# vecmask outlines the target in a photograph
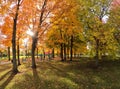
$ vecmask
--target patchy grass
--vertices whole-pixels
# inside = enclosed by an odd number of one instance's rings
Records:
[[[94,62],[85,59],[81,60],[76,60],[72,62],[61,62],[56,60],[45,62],[45,61],[37,63],[37,69],[31,69],[31,67],[30,63],[25,63],[20,66],[19,67],[20,74],[19,72],[17,75],[13,75],[10,70],[11,70],[12,65],[10,64],[4,65],[0,65],[0,89],[120,89],[120,62],[118,61],[102,61],[101,60],[100,65],[97,69],[92,67]]]

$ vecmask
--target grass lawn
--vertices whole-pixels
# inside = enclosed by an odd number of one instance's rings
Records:
[[[20,73],[13,75],[11,71],[12,67],[12,64],[8,64],[0,65],[0,89],[120,89],[120,61],[108,61],[100,62],[100,67],[96,69],[96,68],[93,67],[94,62],[86,61],[86,59],[82,59],[80,60],[76,60],[72,62],[62,62],[54,60],[51,61],[37,62],[37,68],[36,70],[31,69],[31,64],[29,63],[25,63],[19,66],[19,69]]]

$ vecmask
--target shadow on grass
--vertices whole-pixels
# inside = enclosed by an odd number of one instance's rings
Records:
[[[11,71],[10,69],[9,71],[5,73],[1,78],[0,76],[0,80],[1,82],[3,78],[4,79]]]
[[[23,75],[18,76],[24,78],[22,79],[14,85],[13,84],[12,89],[119,89],[120,85],[120,74],[119,69],[120,71],[119,62],[115,61],[102,61],[100,62],[101,68],[97,69],[94,69],[88,66],[88,65],[92,65],[91,62],[93,63],[92,61],[80,60],[80,62],[78,61],[70,62],[46,62],[38,63],[38,65],[37,69],[33,69],[31,72],[31,69],[26,73]],[[99,71],[96,71],[97,70]]]
[[[6,80],[0,87],[0,89],[5,89],[6,86],[10,83],[13,78],[14,78],[15,74],[13,74],[12,71],[10,75]],[[11,72],[9,70],[2,78],[2,79],[9,73]]]
[[[40,88],[40,84],[39,80],[40,80],[37,70],[38,69],[32,69],[33,75],[33,80],[35,89],[39,89]]]
[[[11,65],[7,64],[3,64],[5,65],[0,65],[0,72],[1,72],[10,68],[11,68]]]
[[[71,81],[76,84],[80,86],[78,87],[81,87],[81,89],[103,89],[101,88],[110,89],[119,89],[120,87],[120,76],[119,78],[120,71],[119,73],[120,65],[120,61],[118,60],[104,60],[106,61],[100,60],[99,64],[100,63],[99,67],[97,68],[98,69],[94,68],[95,62],[94,60],[90,60],[90,61],[83,62],[75,61],[70,63],[68,62],[64,62],[65,66],[64,65],[58,66],[58,64],[56,65],[49,63],[48,64],[52,71],[53,70],[57,76],[62,77],[66,79]],[[54,71],[57,70],[56,72]]]

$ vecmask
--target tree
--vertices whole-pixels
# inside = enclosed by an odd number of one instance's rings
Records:
[[[8,60],[10,60],[10,52],[11,44],[12,34],[11,36],[12,32],[12,24],[11,26],[12,22],[11,24],[12,20],[9,16],[8,16],[4,18],[4,24],[2,24],[1,29],[2,35],[3,33],[6,37],[6,38],[3,43],[7,48],[8,46]]]
[[[17,66],[16,55],[16,35],[17,27],[17,23],[19,11],[20,5],[22,1],[23,0],[17,0],[16,4],[16,8],[15,17],[13,19],[13,27],[12,40],[12,48],[13,62],[13,72],[16,73],[18,72]]]
[[[120,34],[120,29],[119,31],[120,27],[119,25],[120,23],[120,17],[119,19],[120,13],[120,1],[118,0],[113,0],[111,7],[108,21],[110,25],[110,28],[113,29],[114,32],[112,33],[115,35],[113,35],[115,39],[115,41],[117,41],[116,45],[119,47],[116,49],[118,52],[119,54],[120,51],[117,49],[119,49],[120,39],[119,40]],[[117,45],[117,43],[118,43],[118,44]]]
[[[86,39],[86,41],[92,44],[93,45],[94,43],[95,47],[95,52],[96,66],[98,66],[98,62],[101,57],[101,53],[99,52],[103,52],[100,50],[102,50],[106,47],[109,40],[105,38],[110,38],[105,36],[108,36],[104,33],[109,32],[109,31],[104,30],[107,29],[104,23],[103,22],[103,18],[106,16],[108,16],[109,11],[111,4],[112,0],[98,0],[100,1],[96,0],[98,1],[94,0],[90,0],[88,1],[81,2],[83,6],[84,7],[80,8],[79,18],[83,25],[84,31],[84,35]]]
[[[73,40],[76,43],[75,37],[76,39],[77,34],[81,34],[82,32],[80,28],[80,24],[77,18],[77,14],[76,16],[78,10],[79,4],[78,4],[74,1],[68,0],[66,0],[62,3],[60,4],[64,7],[60,8],[59,9],[58,13],[57,11],[53,13],[54,15],[55,16],[51,19],[51,23],[53,23],[50,29],[47,34],[47,38],[48,36],[46,43],[47,41],[47,45],[49,45],[51,47],[58,47],[60,48],[60,52],[61,60],[64,61],[66,60],[66,56],[67,52],[66,53],[66,48],[71,49],[70,51],[71,55],[70,59],[72,62],[73,44]],[[64,6],[65,4],[65,8]]]
[[[43,22],[43,16],[45,12],[45,8],[47,3],[47,0],[44,0],[43,3],[41,10],[40,16],[39,23],[37,30],[34,32],[34,36],[32,38],[32,68],[36,68],[35,57],[35,51],[37,44],[38,39],[39,29],[41,29],[41,26]]]

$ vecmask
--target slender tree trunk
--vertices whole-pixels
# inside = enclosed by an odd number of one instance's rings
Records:
[[[37,60],[39,58],[38,55],[39,55],[39,51],[37,47]]]
[[[69,47],[67,47],[67,55],[68,55],[67,57],[69,60],[70,56],[69,58],[70,52]]]
[[[66,62],[66,44],[64,44],[64,59]]]
[[[68,55],[67,57],[69,60],[70,56],[70,41],[68,40],[67,52],[67,56]]]
[[[0,52],[0,56],[2,60],[2,52]]]
[[[38,36],[39,29],[40,29],[43,22],[43,17],[45,10],[46,7],[45,7],[47,3],[47,0],[44,0],[41,10],[39,22],[38,28],[33,37],[32,38],[32,53],[31,51],[32,55],[31,53],[32,57],[32,68],[36,68],[35,57],[35,50],[37,46]]]
[[[10,57],[10,47],[8,47],[8,60],[10,61],[11,60]]]
[[[73,36],[71,36],[71,40],[70,40],[71,42],[70,45],[71,43],[70,48],[70,61],[72,61],[73,57]]]
[[[21,65],[19,55],[20,57],[19,53],[20,55],[19,43],[18,41],[17,50],[17,55],[18,59],[17,57],[18,61],[18,66]]]
[[[61,61],[64,61],[63,56],[63,44],[61,42],[60,49],[60,53]]]
[[[76,58],[76,53],[74,49],[74,58]]]
[[[98,40],[95,36],[94,38],[96,43],[96,57],[95,55],[96,63],[96,67],[98,67],[99,63],[99,38]]]
[[[43,57],[45,60],[45,50],[43,48]]]
[[[96,68],[98,66],[99,62],[99,40],[97,38],[96,45]]]
[[[55,56],[54,51],[54,47],[52,50],[52,58],[56,57]]]
[[[35,55],[35,51],[37,44],[38,37],[37,39],[38,35],[38,32],[36,32],[34,36],[32,38],[32,68],[36,68]]]
[[[27,43],[25,46],[25,51],[26,61],[27,59],[27,53],[28,55],[27,48]]]

